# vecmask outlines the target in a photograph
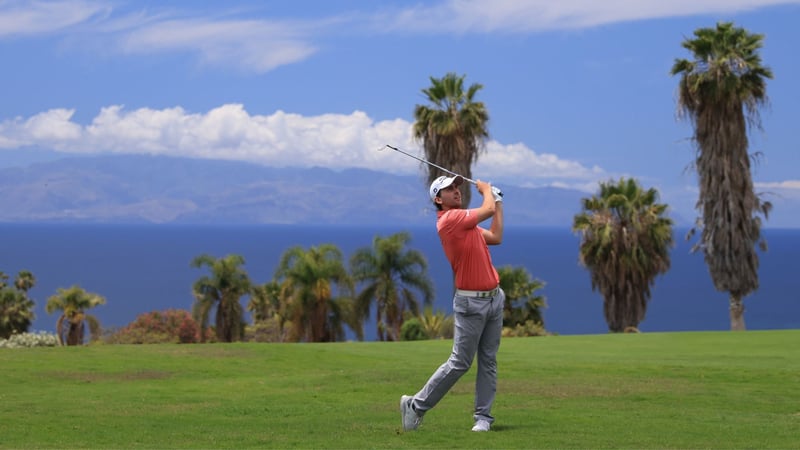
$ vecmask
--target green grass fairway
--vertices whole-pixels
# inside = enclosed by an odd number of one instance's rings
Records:
[[[426,418],[419,431],[402,434],[398,404],[401,394],[414,394],[450,353],[451,341],[384,343],[162,345],[0,349],[0,448],[570,448],[580,449],[613,448],[657,449],[670,448],[800,448],[800,330],[771,331],[666,333],[563,336],[503,339],[499,355],[499,386],[494,412],[497,421],[491,433],[472,433],[473,368]]]

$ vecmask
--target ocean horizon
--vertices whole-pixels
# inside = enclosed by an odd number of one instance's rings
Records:
[[[272,280],[282,253],[294,246],[309,247],[331,242],[342,250],[345,265],[357,248],[371,247],[373,238],[406,231],[412,236],[408,248],[420,251],[428,260],[428,271],[435,287],[434,309],[452,314],[452,277],[433,225],[425,226],[199,225],[17,224],[2,224],[0,228],[0,269],[12,279],[21,270],[30,270],[36,278],[37,284],[29,293],[35,302],[36,317],[30,331],[54,331],[57,314],[48,315],[44,310],[47,299],[59,289],[76,285],[105,297],[108,303],[91,310],[105,328],[125,326],[142,313],[176,308],[191,310],[193,303],[191,288],[194,281],[208,272],[189,266],[193,258],[204,253],[219,257],[234,253],[244,256],[244,266],[253,282],[260,284]],[[592,291],[589,273],[578,261],[579,237],[568,228],[506,227],[503,245],[491,247],[494,265],[522,267],[546,285],[538,293],[546,298],[547,306],[543,311],[546,330],[559,334],[588,334],[607,333],[600,294]],[[686,229],[676,229],[670,271],[656,279],[645,319],[638,328],[643,332],[703,331],[729,330],[728,294],[715,290],[701,253],[689,253],[694,241],[686,242]],[[800,283],[796,274],[800,261],[800,229],[762,229],[769,246],[768,252],[760,252],[759,289],[745,298],[745,321],[748,330],[800,328]],[[364,330],[366,340],[375,340],[374,322],[371,317]]]

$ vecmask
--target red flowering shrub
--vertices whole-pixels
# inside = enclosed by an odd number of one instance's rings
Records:
[[[187,310],[170,309],[165,311],[153,311],[139,315],[135,321],[115,333],[108,339],[109,343],[122,344],[182,343],[200,343],[200,327]],[[211,334],[211,330],[206,330],[207,341]]]

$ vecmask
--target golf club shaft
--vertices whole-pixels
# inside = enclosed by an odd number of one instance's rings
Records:
[[[386,147],[406,155],[417,160],[421,162],[429,165],[443,171],[447,173],[455,176],[459,176],[463,179],[473,184],[478,184],[473,180],[468,178],[437,165],[426,160],[413,155],[402,150],[396,147],[386,144]]]

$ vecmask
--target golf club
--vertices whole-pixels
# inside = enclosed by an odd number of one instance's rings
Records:
[[[426,160],[413,155],[398,148],[387,144],[385,146],[378,149],[378,151],[383,151],[384,148],[389,148],[412,158],[436,168],[454,176],[459,176],[463,179],[475,185],[478,184],[473,180],[463,176]],[[499,196],[503,197],[503,193],[497,188],[492,189],[497,191]]]

